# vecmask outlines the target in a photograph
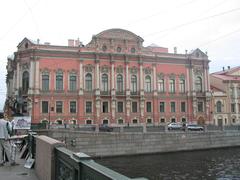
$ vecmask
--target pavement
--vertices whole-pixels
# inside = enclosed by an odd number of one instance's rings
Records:
[[[36,176],[34,168],[30,169],[24,167],[26,160],[24,159],[19,159],[19,153],[17,153],[16,161],[19,165],[14,166],[10,166],[10,164],[9,163],[5,163],[4,166],[0,166],[0,180],[38,180],[37,176]]]

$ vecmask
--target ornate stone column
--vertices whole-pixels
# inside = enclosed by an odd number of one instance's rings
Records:
[[[15,95],[18,95],[18,91],[20,86],[20,64],[21,63],[17,62],[17,70],[16,74],[17,72],[16,77],[16,84]]]
[[[39,79],[41,78],[39,66],[39,62],[38,57],[35,62],[35,92],[33,93],[38,94],[39,94],[40,84]]]
[[[83,95],[83,60],[80,60],[79,69],[79,95]]]
[[[30,62],[29,77],[30,78],[29,81],[29,87],[28,94],[33,94],[34,82],[34,78],[35,78],[34,74],[35,70],[35,62],[33,60],[36,58],[32,57]]]

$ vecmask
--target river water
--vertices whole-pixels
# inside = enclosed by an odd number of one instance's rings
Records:
[[[218,149],[199,151],[186,152],[168,153],[149,155],[130,156],[109,158],[105,158],[96,160],[97,162],[131,178],[142,177],[148,178],[150,180],[170,180],[174,179],[179,180],[215,180],[213,179],[222,180],[240,180],[240,147],[232,148]]]

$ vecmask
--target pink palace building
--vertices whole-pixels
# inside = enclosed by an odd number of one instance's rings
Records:
[[[48,43],[41,44],[25,38],[19,43],[18,48],[13,57],[8,57],[7,74],[7,97],[5,105],[5,111],[22,114],[31,117],[33,125],[42,122],[64,124],[101,124],[105,123],[113,125],[125,124],[152,124],[157,125],[162,123],[175,122],[191,122],[203,124],[211,124],[210,101],[211,97],[209,79],[209,63],[208,56],[199,49],[183,54],[177,54],[177,49],[175,48],[173,53],[169,53],[167,48],[159,47],[155,45],[143,47],[143,39],[139,36],[129,31],[121,29],[110,29],[93,36],[91,42],[84,46],[79,40],[68,40],[68,46],[51,45]]]

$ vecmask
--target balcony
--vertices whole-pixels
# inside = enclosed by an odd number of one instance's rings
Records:
[[[100,94],[102,96],[110,96],[110,91],[101,91]]]
[[[119,96],[125,96],[125,92],[123,91],[116,91],[116,95]]]
[[[133,96],[139,96],[139,91],[132,92],[131,90],[130,95]]]

